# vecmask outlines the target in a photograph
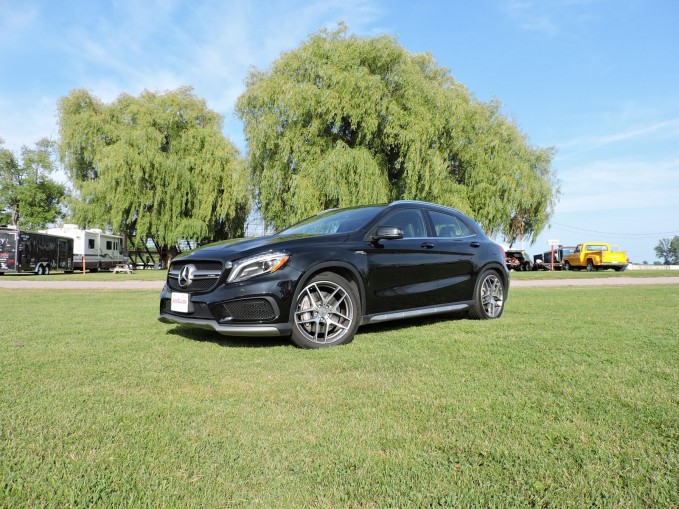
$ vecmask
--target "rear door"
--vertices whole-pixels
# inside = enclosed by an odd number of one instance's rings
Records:
[[[432,250],[436,256],[434,260],[435,264],[432,268],[438,282],[438,303],[447,303],[471,300],[473,296],[474,285],[473,274],[477,270],[479,253],[481,246],[481,241],[471,228],[465,224],[464,219],[459,216],[434,210],[429,210],[428,214],[432,224],[434,236],[433,240],[434,246]]]

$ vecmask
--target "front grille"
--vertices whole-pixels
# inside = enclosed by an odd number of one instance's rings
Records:
[[[199,270],[212,271],[221,272],[223,265],[221,262],[211,261],[197,261],[193,262],[187,261],[179,261],[172,264],[172,268],[180,268],[190,263],[194,265],[198,271]]]
[[[169,286],[172,290],[180,292],[186,292],[190,293],[193,292],[208,291],[214,287],[217,279],[206,279],[196,280],[190,285],[186,287],[180,287],[176,278],[169,278]]]
[[[221,262],[215,261],[203,261],[181,260],[171,264],[168,274],[168,287],[174,291],[190,293],[199,292],[206,292],[211,290],[215,287],[223,273],[227,275],[230,268],[230,263],[227,264],[227,270],[223,272],[224,266]],[[182,269],[188,265],[192,265],[192,282],[184,287],[179,284],[179,280]]]
[[[216,307],[215,311],[220,321],[228,320],[243,321],[265,321],[274,319],[277,315],[276,309],[270,300],[265,298],[254,298],[250,299],[243,299],[221,303]]]

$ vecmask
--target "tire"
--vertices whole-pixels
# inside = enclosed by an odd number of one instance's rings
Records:
[[[563,269],[564,271],[568,271],[571,270],[571,266],[569,262],[567,260],[563,265]]]
[[[44,267],[43,265],[43,275],[49,275],[50,271],[50,267],[49,265],[45,265]]]
[[[41,264],[40,264],[36,267],[35,272],[36,274],[40,276],[45,274],[44,269],[45,271],[45,266]]]
[[[588,272],[592,272],[594,269],[594,265],[592,259],[588,259],[587,261],[586,270]]]
[[[527,261],[526,263],[525,261],[523,268],[524,266],[524,271],[530,271],[534,268],[533,267],[531,263],[532,262]]]
[[[473,297],[473,303],[469,311],[470,318],[482,320],[499,318],[502,314],[504,309],[505,288],[503,281],[496,271],[490,270],[483,271],[477,280]]]
[[[347,344],[351,342],[361,320],[360,311],[360,301],[355,287],[345,279],[337,274],[330,272],[323,272],[312,278],[298,293],[292,311],[292,330],[291,339],[300,348],[313,349]]]

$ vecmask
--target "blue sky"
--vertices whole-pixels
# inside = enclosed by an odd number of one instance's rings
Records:
[[[679,235],[679,4],[671,0],[576,0],[400,1],[377,0],[239,1],[72,0],[68,2],[0,0],[0,138],[15,152],[45,136],[57,139],[56,103],[73,88],[85,88],[104,101],[112,101],[122,92],[138,95],[142,90],[164,91],[190,84],[212,109],[224,114],[226,135],[245,153],[246,147],[240,121],[233,116],[233,107],[250,68],[266,69],[282,52],[295,48],[312,33],[344,20],[352,33],[367,36],[390,33],[410,52],[429,52],[480,100],[500,99],[504,112],[525,132],[534,146],[555,146],[557,153],[554,162],[563,191],[550,227],[527,250],[532,254],[548,249],[547,239],[557,239],[566,244],[595,240],[620,244],[635,262],[657,260],[653,248],[660,239]]]

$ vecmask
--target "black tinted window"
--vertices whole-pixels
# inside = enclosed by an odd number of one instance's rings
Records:
[[[436,236],[443,238],[456,238],[470,236],[474,234],[463,222],[456,217],[452,215],[434,211],[428,211],[434,225]]]
[[[419,238],[427,236],[427,231],[422,213],[419,209],[405,209],[395,211],[386,216],[381,222],[381,225],[397,227],[403,232],[404,238]]]

